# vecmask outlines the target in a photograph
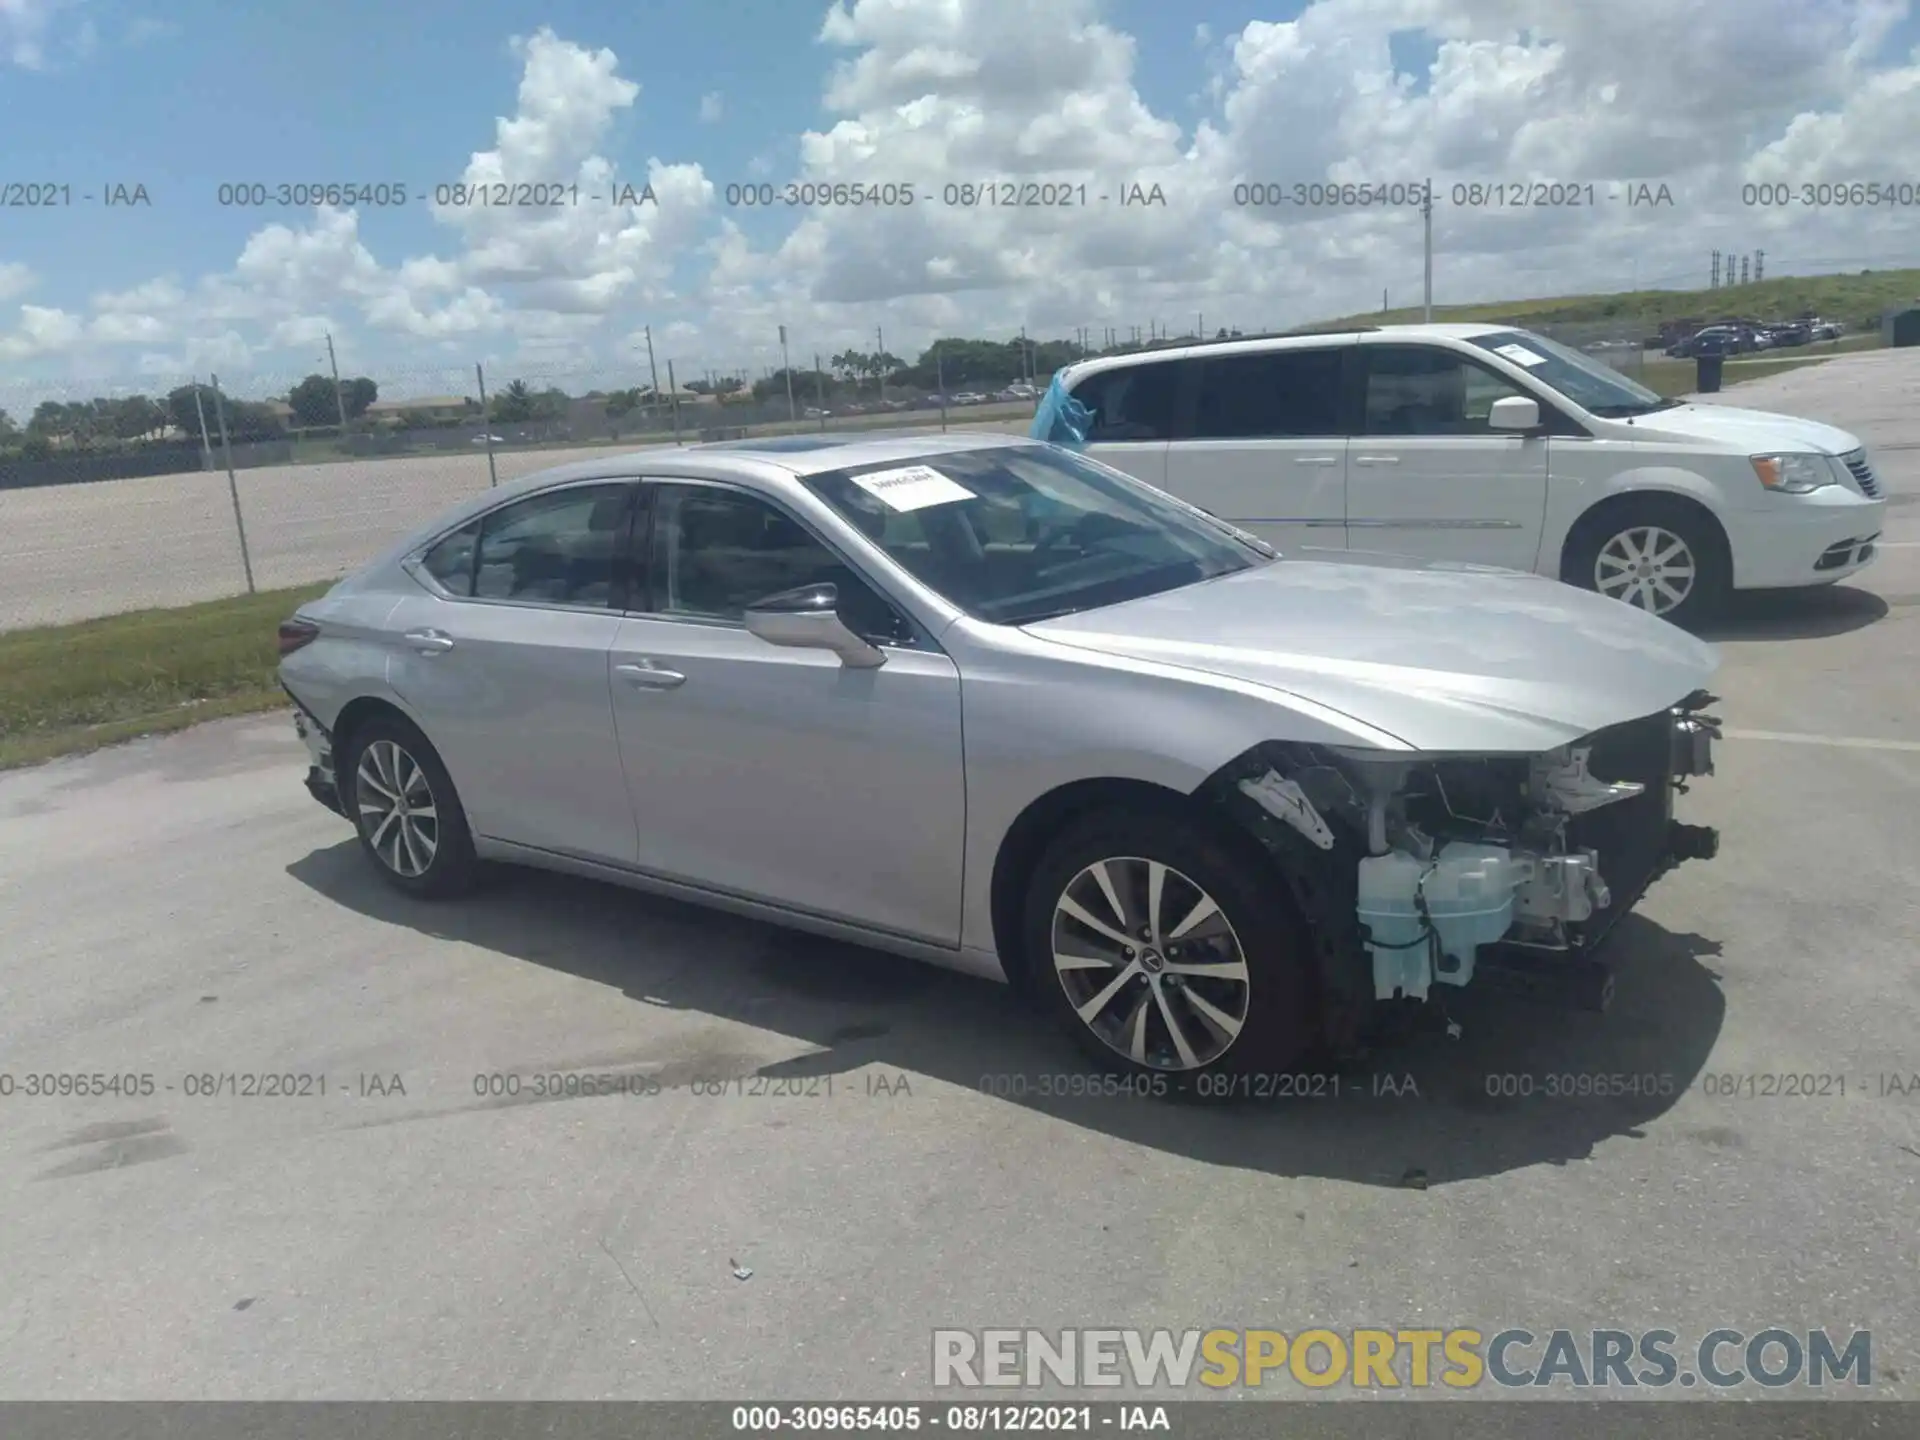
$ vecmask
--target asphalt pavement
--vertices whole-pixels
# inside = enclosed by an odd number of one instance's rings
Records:
[[[1872,1331],[1873,1398],[1920,1398],[1920,1003],[1915,992],[1920,562],[1920,352],[1886,352],[1774,377],[1719,398],[1827,418],[1866,437],[1894,499],[1880,563],[1841,587],[1743,603],[1722,626],[1720,772],[1683,801],[1683,817],[1722,828],[1723,854],[1665,878],[1617,933],[1618,999],[1603,1017],[1468,992],[1453,1007],[1460,1034],[1425,1033],[1348,1079],[1340,1097],[1221,1109],[1063,1094],[1083,1072],[1065,1045],[996,986],[581,881],[522,872],[468,903],[414,904],[373,878],[342,823],[302,791],[303,755],[285,715],[236,720],[0,778],[0,1211],[0,1399],[929,1398],[935,1327],[1668,1327],[1689,1343],[1717,1328]],[[652,1075],[661,1092],[536,1099],[535,1075]],[[1556,1099],[1549,1076],[1665,1076],[1636,1094]],[[29,1075],[123,1076],[119,1092],[81,1098],[27,1094]],[[291,1077],[294,1097],[234,1094],[256,1075]],[[1762,1094],[1775,1075],[1823,1077],[1813,1095]]]

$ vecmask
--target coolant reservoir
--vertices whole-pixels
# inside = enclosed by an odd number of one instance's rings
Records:
[[[1477,949],[1504,936],[1513,923],[1515,892],[1526,871],[1504,847],[1452,841],[1430,862],[1400,851],[1364,858],[1358,866],[1358,918],[1369,928],[1377,999],[1425,998],[1433,981],[1460,986],[1471,981]],[[1435,974],[1428,943],[1417,943],[1425,931],[1414,897],[1421,892],[1439,939],[1441,966]]]

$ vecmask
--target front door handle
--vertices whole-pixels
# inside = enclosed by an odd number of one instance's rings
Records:
[[[431,629],[416,629],[406,633],[405,638],[408,644],[420,654],[429,655],[444,653],[454,648],[455,641],[442,631]]]
[[[686,676],[682,673],[663,666],[651,660],[644,660],[636,663],[620,664],[615,667],[617,673],[629,684],[636,688],[662,690],[675,688],[684,683]]]
[[[1355,463],[1364,465],[1387,464],[1400,464],[1400,457],[1384,455],[1362,455],[1354,457]]]
[[[1330,456],[1314,456],[1312,457],[1297,457],[1294,463],[1298,465],[1323,467],[1335,465],[1339,463],[1338,457]]]

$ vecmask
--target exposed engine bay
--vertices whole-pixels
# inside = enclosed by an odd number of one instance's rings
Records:
[[[1298,892],[1302,868],[1318,873],[1305,886],[1325,910],[1346,909],[1355,923],[1345,931],[1370,966],[1372,1001],[1427,1000],[1436,985],[1464,987],[1486,968],[1582,976],[1581,964],[1655,879],[1680,862],[1717,854],[1717,832],[1673,819],[1673,800],[1692,777],[1710,775],[1721,721],[1703,712],[1719,698],[1699,690],[1669,710],[1605,729],[1571,745],[1540,755],[1412,755],[1297,745],[1261,746],[1219,776],[1216,794],[1247,816],[1245,801],[1292,834],[1278,847]],[[1602,1009],[1611,993],[1610,974],[1594,999]],[[1319,927],[1332,916],[1308,916]]]

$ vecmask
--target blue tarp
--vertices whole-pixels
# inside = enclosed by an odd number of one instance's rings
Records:
[[[1045,393],[1037,410],[1029,434],[1031,439],[1042,440],[1076,449],[1084,447],[1093,416],[1090,410],[1067,393],[1060,375],[1056,374]]]

